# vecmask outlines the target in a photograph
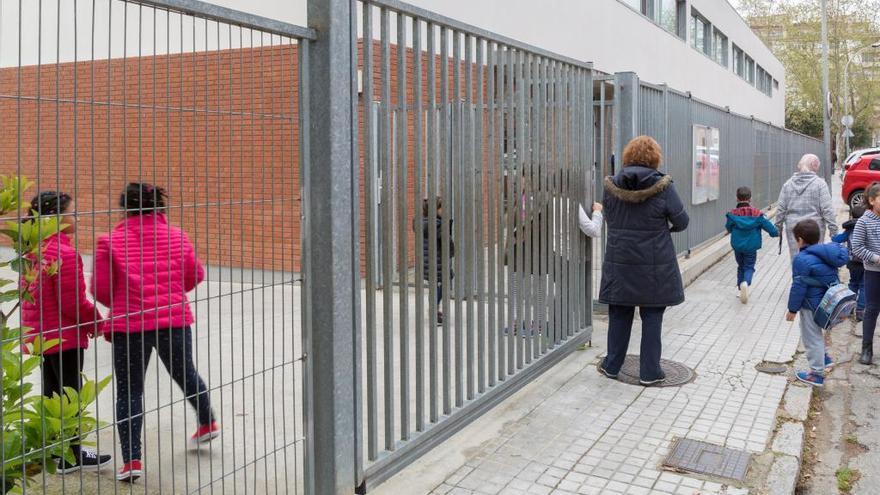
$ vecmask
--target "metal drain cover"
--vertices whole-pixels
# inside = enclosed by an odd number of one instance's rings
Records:
[[[682,438],[674,440],[671,451],[664,461],[663,466],[676,471],[694,473],[744,482],[748,470],[751,454],[745,451],[732,449],[700,441]]]
[[[756,370],[760,372],[771,374],[779,374],[784,373],[788,370],[788,366],[778,363],[765,362],[761,362],[755,366]]]
[[[661,359],[661,368],[667,377],[664,382],[654,385],[656,387],[669,387],[680,386],[689,383],[695,379],[696,375],[693,370],[680,363],[665,359]],[[640,385],[639,380],[640,361],[638,355],[627,355],[617,378],[621,382],[634,385]]]

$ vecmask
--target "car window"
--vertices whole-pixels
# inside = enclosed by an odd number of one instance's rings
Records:
[[[875,158],[873,159],[872,159],[869,165],[869,169],[872,171],[880,171],[880,158]]]

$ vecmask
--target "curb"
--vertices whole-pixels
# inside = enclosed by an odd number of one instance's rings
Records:
[[[809,408],[813,392],[812,388],[800,386],[790,382],[786,389],[781,407],[781,414],[777,415],[780,425],[774,433],[771,445],[771,452],[774,457],[772,465],[759,493],[765,493],[771,495],[794,495],[800,474],[800,467],[805,437],[805,423],[808,418]]]

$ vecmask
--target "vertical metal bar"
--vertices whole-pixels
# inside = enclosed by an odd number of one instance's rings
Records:
[[[396,73],[397,85],[397,155],[398,175],[397,179],[398,229],[398,270],[400,353],[400,420],[401,440],[408,440],[410,436],[410,398],[409,321],[408,263],[407,246],[408,242],[407,215],[407,192],[408,188],[407,175],[408,162],[407,143],[409,137],[407,83],[407,40],[406,17],[398,12],[397,16],[397,69]]]
[[[498,337],[497,342],[497,380],[503,380],[506,373],[507,344],[504,329],[507,324],[506,312],[508,295],[506,278],[510,275],[505,268],[508,252],[506,244],[507,240],[507,217],[505,213],[507,206],[505,195],[507,191],[507,182],[505,178],[505,165],[506,161],[504,156],[506,95],[505,94],[505,51],[503,45],[495,44],[494,51],[497,62],[494,77],[496,81],[496,88],[495,139],[493,143],[494,166],[497,190],[495,203],[496,207],[496,282],[497,291],[496,295],[497,319],[495,332]]]
[[[486,301],[485,297],[486,279],[486,240],[484,220],[485,216],[486,195],[485,180],[484,133],[485,107],[485,74],[486,70],[484,52],[484,40],[479,38],[476,41],[476,61],[477,79],[476,84],[477,98],[476,109],[477,115],[475,137],[475,158],[474,169],[477,176],[475,182],[476,198],[477,202],[475,212],[477,219],[477,228],[478,235],[476,243],[477,255],[476,268],[478,288],[477,287],[478,355],[478,367],[477,380],[479,393],[484,393],[486,386]]]
[[[381,66],[380,70],[381,86],[381,117],[382,131],[380,135],[380,165],[382,169],[382,191],[381,195],[382,215],[382,242],[383,298],[383,321],[384,409],[384,441],[386,450],[391,451],[395,449],[394,394],[395,385],[394,377],[393,292],[393,204],[394,188],[392,158],[392,126],[391,71],[390,36],[390,12],[383,7],[380,11],[380,20]]]
[[[441,178],[441,194],[443,198],[443,210],[441,214],[441,285],[443,289],[442,312],[444,316],[442,327],[443,348],[442,352],[443,364],[443,414],[449,414],[452,409],[451,399],[452,379],[451,375],[452,357],[452,348],[451,335],[449,329],[449,303],[451,258],[450,253],[450,218],[453,213],[453,207],[450,190],[450,176],[451,160],[449,147],[450,143],[450,122],[448,109],[450,108],[449,89],[449,28],[441,26],[440,53],[441,74],[440,99],[440,151],[442,171]]]
[[[541,271],[543,275],[541,285],[544,291],[541,322],[543,329],[539,352],[542,356],[546,352],[551,330],[550,326],[553,303],[553,281],[551,273],[552,247],[551,239],[553,202],[550,177],[548,167],[548,123],[547,116],[548,110],[547,71],[548,61],[543,57],[538,60],[538,77],[539,81],[537,90],[538,108],[538,120],[537,131],[538,135],[539,178],[541,184],[542,212],[545,218],[540,227],[539,237],[544,249],[540,258]]]
[[[413,117],[414,125],[414,156],[413,160],[414,178],[414,203],[415,251],[414,255],[416,262],[415,280],[416,316],[415,320],[416,340],[415,344],[416,376],[416,431],[423,432],[425,428],[424,393],[424,353],[425,349],[424,340],[424,324],[425,320],[424,305],[423,277],[424,269],[424,241],[423,222],[418,220],[421,215],[421,202],[423,187],[423,179],[422,172],[424,165],[423,144],[424,132],[423,109],[422,52],[422,46],[421,21],[417,18],[412,18],[413,44],[413,68],[415,109]]]
[[[306,437],[314,481],[312,493],[349,493],[355,474],[355,456],[354,425],[353,361],[355,353],[352,331],[354,326],[352,306],[354,298],[350,275],[355,267],[351,257],[352,165],[351,146],[351,84],[350,75],[352,34],[350,28],[351,4],[349,0],[315,0],[308,3],[308,20],[318,33],[314,48],[313,65],[307,73],[309,78],[308,127],[310,132],[303,144],[309,143],[308,158],[309,182],[304,186],[310,189],[308,207],[310,218],[308,234],[310,244],[308,280],[309,302],[321,300],[321,304],[310,305],[310,323],[306,330],[310,338],[308,360],[311,370],[313,402]]]
[[[462,118],[461,128],[465,135],[462,143],[462,156],[460,162],[463,169],[462,178],[462,212],[465,216],[459,227],[463,230],[462,240],[464,269],[461,274],[464,279],[464,294],[466,305],[467,326],[466,333],[466,362],[467,370],[466,377],[467,383],[466,398],[471,401],[474,397],[475,384],[474,361],[475,346],[474,311],[473,299],[474,289],[474,276],[476,272],[474,265],[475,254],[474,231],[474,158],[473,154],[474,144],[473,83],[473,37],[469,33],[464,37],[465,65],[465,80],[464,95],[465,105]]]
[[[536,276],[535,263],[538,247],[533,236],[534,226],[541,221],[540,209],[535,200],[535,189],[532,175],[531,116],[531,107],[532,99],[530,95],[532,81],[530,68],[531,54],[521,52],[519,61],[520,65],[517,72],[519,79],[521,108],[518,121],[517,137],[518,177],[521,177],[526,219],[522,226],[522,237],[525,241],[524,258],[524,279],[521,296],[523,313],[522,321],[523,329],[521,338],[517,341],[522,343],[522,353],[518,360],[520,368],[531,361],[531,347],[536,329],[532,306],[534,295],[533,289]]]
[[[426,26],[427,41],[428,133],[427,147],[428,151],[427,169],[428,211],[424,222],[428,232],[427,236],[429,303],[429,394],[430,423],[436,423],[439,418],[439,405],[437,329],[438,298],[438,282],[437,249],[437,207],[439,168],[441,162],[438,161],[438,130],[437,126],[438,110],[436,99],[436,52],[435,25],[429,22]]]
[[[553,264],[554,302],[554,321],[552,337],[550,342],[551,348],[555,348],[558,343],[564,319],[562,315],[563,308],[562,275],[561,257],[557,251],[561,243],[561,227],[560,202],[562,194],[560,175],[560,168],[561,158],[560,153],[561,127],[560,123],[561,113],[560,62],[553,61],[551,74],[552,95],[552,140],[549,160],[553,187],[552,238],[552,245],[555,249],[552,253]]]
[[[496,368],[497,356],[497,344],[499,332],[496,308],[496,253],[498,244],[496,236],[496,194],[498,190],[499,176],[496,172],[497,155],[496,128],[497,122],[496,83],[497,77],[496,44],[486,39],[487,62],[486,73],[486,101],[488,116],[488,148],[486,152],[484,170],[488,173],[485,182],[488,228],[488,235],[484,247],[488,252],[488,278],[487,282],[488,292],[485,303],[488,307],[487,323],[488,327],[488,360],[487,365],[488,385],[491,389],[495,384],[498,373]],[[484,156],[481,152],[481,163]]]
[[[456,275],[453,280],[455,299],[455,341],[455,404],[457,408],[463,405],[464,395],[464,326],[462,306],[462,299],[467,296],[464,293],[463,278],[467,278],[469,274],[465,272],[463,261],[466,257],[467,243],[464,237],[463,185],[462,170],[462,147],[461,86],[461,33],[453,29],[453,52],[451,61],[453,65],[453,88],[450,109],[452,113],[451,144],[452,142],[450,170],[450,195],[452,199],[452,213],[454,221],[454,238],[457,243],[458,252],[454,259],[454,263]]]
[[[373,50],[373,7],[368,3],[362,3],[363,31],[362,41],[363,45],[363,88],[362,93],[364,122],[363,133],[364,202],[365,234],[365,249],[366,351],[366,359],[367,375],[366,379],[367,453],[368,460],[373,461],[378,457],[378,388],[377,367],[378,361],[376,323],[376,290],[375,255],[374,246],[376,245],[374,215],[377,193],[375,189],[376,164],[373,159],[374,153],[373,145],[376,126],[373,110],[374,93],[373,84],[374,77],[373,70],[374,57]]]
[[[518,338],[515,339],[516,351],[516,369],[522,369],[524,362],[524,348],[526,344],[525,337],[530,330],[530,324],[526,319],[526,301],[528,297],[527,280],[531,278],[531,265],[529,257],[531,252],[528,223],[532,221],[530,211],[526,203],[527,195],[524,170],[527,147],[525,136],[526,132],[526,108],[525,53],[519,49],[516,53],[516,59],[513,80],[515,88],[516,104],[514,137],[516,158],[515,170],[517,210],[523,212],[516,215],[516,230],[518,234],[517,242],[519,249],[516,257],[519,269],[517,278],[516,309]]]
[[[363,427],[364,402],[363,397],[363,365],[362,361],[363,335],[361,312],[361,271],[360,256],[362,245],[360,241],[361,230],[360,209],[361,202],[359,181],[363,171],[368,169],[359,164],[363,163],[359,154],[358,75],[358,0],[349,0],[350,63],[349,72],[349,92],[351,119],[351,153],[354,165],[350,167],[351,201],[353,206],[350,213],[352,229],[351,234],[351,262],[352,266],[351,279],[353,294],[352,308],[354,323],[352,329],[353,356],[354,424],[355,461],[354,470],[355,480],[363,479],[364,434]],[[364,180],[368,182],[368,176],[364,173]]]
[[[514,145],[515,126],[514,81],[515,53],[510,47],[506,47],[505,83],[506,87],[506,111],[505,118],[506,132],[504,137],[505,171],[507,185],[506,189],[507,215],[506,235],[507,243],[507,319],[508,323],[507,332],[507,375],[513,375],[515,364],[515,343],[518,327],[516,308],[518,277],[516,267],[521,268],[515,255],[517,251],[521,254],[521,249],[514,249],[517,242],[515,230],[522,206],[516,187],[516,171],[514,163],[515,159],[512,155]]]
[[[546,222],[546,218],[544,204],[541,200],[541,184],[537,174],[539,165],[537,152],[538,148],[536,119],[537,103],[537,75],[536,70],[538,57],[532,54],[528,54],[528,63],[526,68],[528,109],[528,173],[535,221],[530,226],[530,237],[534,246],[530,262],[534,273],[530,286],[531,297],[529,304],[530,322],[532,322],[526,354],[526,362],[531,363],[533,359],[537,357],[537,346],[542,337],[543,323],[540,318],[540,304],[544,292],[542,288],[544,276],[541,266],[541,253],[547,250],[547,246],[542,244],[539,235],[541,225]]]

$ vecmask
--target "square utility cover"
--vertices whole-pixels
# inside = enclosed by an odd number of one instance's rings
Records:
[[[749,465],[751,454],[745,451],[732,449],[700,441],[682,438],[678,438],[673,444],[671,451],[664,461],[663,466],[677,471],[688,472],[744,482]]]

